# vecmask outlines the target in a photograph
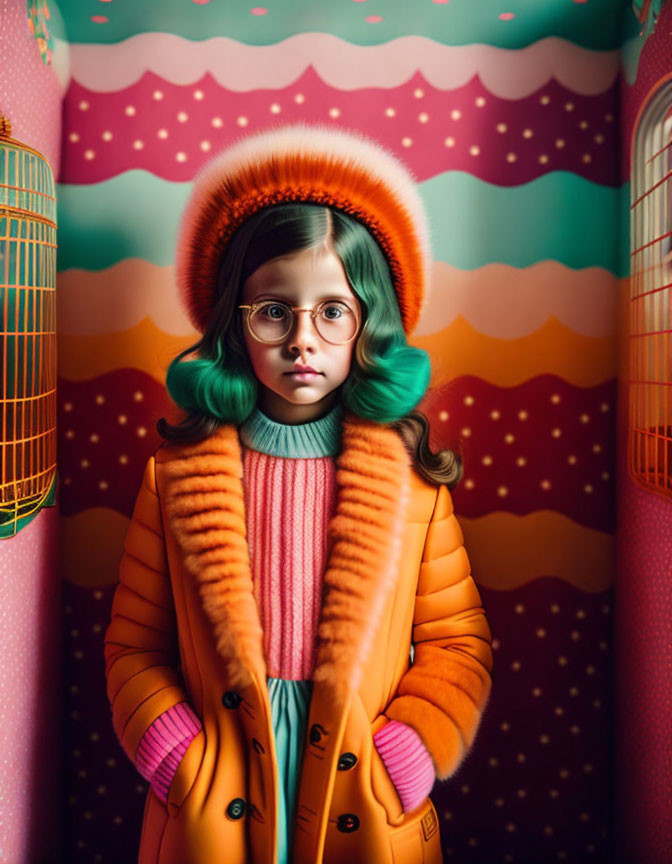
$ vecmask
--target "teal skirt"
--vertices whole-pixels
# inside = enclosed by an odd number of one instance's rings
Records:
[[[301,773],[301,766],[308,713],[312,688],[312,681],[285,680],[269,677],[268,683],[279,773],[279,789],[277,822],[278,864],[290,864],[297,792]]]

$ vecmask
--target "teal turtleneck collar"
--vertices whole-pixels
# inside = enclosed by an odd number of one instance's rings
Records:
[[[265,454],[287,458],[311,458],[334,456],[339,452],[341,444],[341,427],[343,411],[342,403],[338,403],[328,414],[317,420],[300,424],[285,424],[274,421],[257,407],[239,428],[240,439],[243,445]]]

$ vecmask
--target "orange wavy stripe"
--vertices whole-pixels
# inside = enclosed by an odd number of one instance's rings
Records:
[[[546,510],[520,516],[499,511],[474,519],[458,516],[476,582],[484,587],[499,590],[512,590],[537,578],[550,576],[561,579],[586,592],[598,593],[612,586],[615,567],[615,536],[583,527],[560,513]],[[129,519],[112,509],[97,507],[61,519],[61,566],[65,581],[81,587],[93,587],[114,584],[118,578],[118,569]]]
[[[482,586],[498,590],[513,590],[537,578],[549,576],[564,580],[579,589],[591,593],[598,593],[606,590],[613,584],[615,571],[615,536],[584,527],[556,511],[543,510],[520,516],[500,511],[477,518],[458,517],[463,533],[475,581]]]
[[[460,316],[452,324],[437,333],[408,340],[410,344],[428,351],[432,360],[432,386],[439,387],[460,376],[471,375],[498,386],[515,386],[538,375],[553,374],[576,386],[590,387],[617,376],[616,337],[587,337],[573,332],[553,318],[533,333],[519,339],[505,340],[480,334]],[[195,337],[166,334],[147,318],[127,331],[91,336],[83,336],[60,333],[58,349],[59,375],[71,381],[87,380],[121,368],[136,368],[164,383],[167,366],[176,355],[195,341]]]
[[[460,376],[471,375],[498,386],[515,386],[534,377],[544,374],[556,375],[574,386],[592,387],[617,375],[617,336],[601,337],[587,337],[573,332],[552,317],[534,333],[518,339],[506,340],[480,334],[460,315],[450,326],[436,333],[422,337],[411,337],[410,344],[428,351],[432,360],[432,387],[439,387]]]

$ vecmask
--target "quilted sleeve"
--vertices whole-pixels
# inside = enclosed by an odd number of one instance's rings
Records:
[[[463,534],[454,513],[452,499],[447,486],[441,485],[439,489],[425,544],[420,568],[413,622],[414,661],[402,678],[396,693],[385,712],[388,719],[404,723],[416,730],[433,759],[439,780],[447,779],[456,771],[472,744],[490,691],[492,662],[491,635],[463,542]]]
[[[151,780],[168,755],[176,748],[177,755],[201,729],[201,723],[188,704],[188,698],[178,675],[177,627],[156,486],[154,456],[148,461],[127,533],[119,571],[119,582],[113,598],[110,622],[105,634],[104,643],[108,699],[111,705],[113,726],[125,752],[145,779]],[[175,767],[168,761],[162,770]]]

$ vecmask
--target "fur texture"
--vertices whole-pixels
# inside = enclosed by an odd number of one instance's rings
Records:
[[[218,267],[227,244],[235,230],[249,217],[265,207],[286,202],[312,202],[336,207],[361,221],[376,239],[386,255],[398,300],[404,329],[407,335],[414,329],[427,296],[430,259],[428,228],[423,208],[412,177],[399,160],[388,151],[360,134],[331,129],[325,126],[300,124],[260,133],[247,138],[213,157],[196,176],[191,194],[182,215],[177,242],[176,275],[180,295],[194,325],[201,333],[205,329],[213,305]]]
[[[335,704],[343,703],[349,693],[357,691],[384,605],[395,585],[404,513],[410,486],[410,458],[397,432],[385,426],[345,413],[342,432],[342,451],[336,459],[337,502],[328,530],[328,554],[324,577],[324,591],[317,636],[317,654],[313,680],[329,684]],[[235,424],[222,425],[209,439],[196,445],[162,447],[157,454],[167,480],[165,504],[170,527],[183,553],[185,568],[196,580],[204,609],[212,624],[217,649],[226,664],[232,687],[247,685],[255,673],[263,680],[266,674],[259,614],[254,595],[246,534],[240,442]]]

